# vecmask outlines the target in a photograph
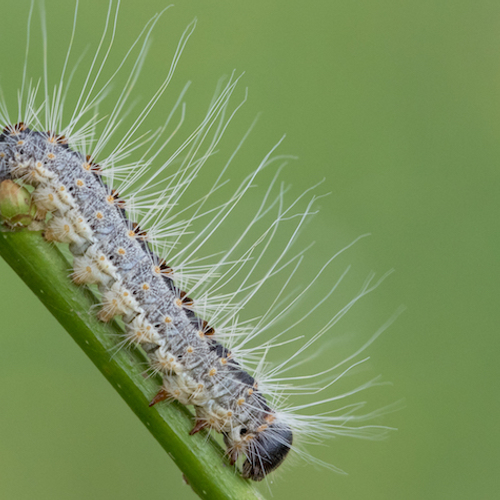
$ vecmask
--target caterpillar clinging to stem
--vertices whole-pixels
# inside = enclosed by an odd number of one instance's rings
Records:
[[[234,154],[208,184],[205,195],[192,201],[188,191],[216,150],[237,109],[230,112],[229,104],[239,79],[233,76],[218,88],[200,125],[174,149],[170,147],[185,118],[184,90],[166,117],[165,122],[154,134],[140,135],[141,127],[168,87],[181,53],[195,26],[192,22],[181,38],[165,80],[118,139],[114,137],[125,115],[133,111],[129,100],[145,59],[151,34],[161,15],[155,15],[136,39],[122,61],[105,79],[103,75],[117,25],[118,7],[110,3],[102,37],[83,81],[74,82],[75,67],[71,67],[72,43],[76,30],[76,9],[71,40],[58,83],[52,86],[48,79],[47,34],[43,38],[44,73],[41,82],[28,80],[26,60],[19,89],[17,119],[13,120],[4,101],[1,106],[0,167],[2,215],[9,225],[42,228],[47,241],[67,244],[73,258],[72,282],[97,288],[102,301],[98,310],[89,311],[105,323],[119,316],[127,332],[118,347],[137,345],[149,356],[149,373],[161,375],[163,382],[151,405],[174,399],[195,409],[195,420],[191,434],[207,429],[221,433],[232,465],[242,458],[242,476],[259,482],[279,466],[297,446],[297,438],[314,443],[334,434],[376,438],[388,431],[386,426],[356,425],[378,414],[356,415],[361,403],[335,408],[327,406],[378,383],[373,380],[346,393],[293,407],[288,401],[289,395],[300,393],[308,395],[320,394],[365,360],[354,359],[388,326],[384,325],[368,342],[345,360],[317,374],[290,375],[303,364],[302,356],[306,356],[349,309],[378,284],[371,275],[357,295],[327,320],[321,330],[312,334],[306,330],[307,318],[321,309],[337,287],[338,283],[293,325],[279,326],[294,307],[298,306],[337,254],[333,255],[304,289],[290,295],[287,289],[305,253],[290,251],[316,202],[309,190],[290,204],[284,204],[286,189],[278,180],[285,157],[275,154],[281,140],[224,201],[212,202],[227,189],[225,175],[234,160]],[[252,218],[227,249],[211,257],[216,263],[209,265],[202,251],[220,233],[226,220],[252,190],[260,174],[275,169]],[[277,276],[285,276],[284,283],[268,299],[269,307],[257,318],[241,319],[246,306]],[[290,238],[267,270],[262,271],[260,263],[270,250],[276,234],[287,223],[292,223]],[[288,342],[303,342],[295,354],[273,367],[265,360],[269,351]],[[111,85],[129,62],[132,66],[121,91],[110,93]],[[99,114],[100,103],[116,95],[112,113],[104,117]],[[257,348],[250,345],[263,331],[275,331],[274,336]],[[68,88],[79,85],[79,96],[68,112]],[[319,415],[305,416],[300,411],[325,405]],[[6,207],[10,203],[22,212],[11,218]],[[29,15],[27,56],[29,48],[33,4]],[[277,214],[270,224],[264,223],[273,211]],[[293,328],[300,335],[286,338]]]

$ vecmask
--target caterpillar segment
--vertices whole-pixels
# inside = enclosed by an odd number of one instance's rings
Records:
[[[230,461],[234,464],[241,455],[246,457],[242,470],[243,477],[259,481],[283,462],[293,444],[292,430],[267,403],[254,378],[242,369],[229,350],[215,339],[215,330],[195,314],[196,301],[174,285],[172,269],[149,248],[146,231],[127,219],[125,204],[116,191],[108,187],[102,179],[100,167],[91,158],[69,148],[65,138],[54,133],[31,131],[23,122],[5,128],[0,138],[0,179],[16,180],[34,187],[32,197],[36,207],[52,214],[45,229],[45,238],[50,241],[68,243],[74,258],[73,281],[78,284],[96,284],[103,295],[98,317],[102,322],[121,316],[126,326],[126,342],[141,346],[149,357],[152,371],[161,374],[164,383],[150,405],[174,398],[185,405],[194,405],[196,419],[191,435],[205,428],[222,433]]]

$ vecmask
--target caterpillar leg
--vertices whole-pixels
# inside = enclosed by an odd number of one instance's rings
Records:
[[[193,428],[189,433],[189,435],[193,435],[197,433],[203,429],[207,427],[209,427],[209,423],[206,420],[196,419],[195,424]]]
[[[158,403],[167,399],[173,399],[173,396],[167,391],[162,387],[151,401],[148,406],[151,407]]]

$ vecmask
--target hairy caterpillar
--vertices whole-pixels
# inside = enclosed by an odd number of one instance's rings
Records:
[[[246,341],[231,347],[232,357],[214,337],[234,343],[245,335],[252,339],[263,324],[262,320],[252,327],[235,323],[242,307],[261,287],[265,280],[252,284],[244,277],[237,305],[232,305],[230,296],[220,297],[208,286],[208,277],[220,279],[228,265],[233,274],[250,261],[249,255],[233,259],[231,252],[211,268],[203,268],[204,276],[185,259],[185,265],[168,266],[177,259],[168,249],[189,224],[166,225],[181,197],[207,159],[213,154],[220,136],[216,134],[205,151],[199,154],[199,144],[209,130],[223,130],[229,120],[223,118],[235,82],[231,80],[214,101],[206,119],[187,144],[159,169],[153,172],[151,165],[167,147],[170,136],[160,145],[160,133],[145,145],[149,150],[139,163],[124,165],[124,160],[135,147],[133,130],[106,159],[99,156],[120,115],[112,116],[93,150],[88,146],[98,120],[95,110],[100,98],[94,101],[82,91],[82,103],[77,103],[71,123],[63,125],[62,112],[64,86],[57,87],[54,96],[46,88],[42,106],[47,118],[40,124],[41,109],[32,105],[36,98],[35,87],[21,91],[21,122],[38,125],[37,132],[11,120],[4,111],[4,122],[2,174],[4,178],[19,180],[35,187],[33,197],[39,207],[53,213],[46,230],[47,239],[69,243],[75,258],[75,282],[100,284],[103,295],[103,307],[98,315],[105,321],[118,314],[123,315],[129,329],[129,341],[138,343],[151,353],[153,368],[164,374],[167,390],[158,398],[175,395],[186,404],[196,404],[199,424],[194,430],[204,425],[224,432],[228,450],[234,461],[240,452],[248,456],[242,471],[246,477],[261,479],[281,462],[291,446],[291,427],[307,435],[306,422],[310,427],[310,435],[355,432],[337,423],[357,420],[348,414],[301,421],[265,402],[260,387],[279,396],[278,370],[259,376],[260,388],[254,388],[254,379],[241,367]],[[272,161],[269,154],[258,170],[250,175],[228,203],[220,206],[219,219],[213,218],[213,229],[224,220],[225,214],[247,192],[255,178]],[[181,153],[185,155],[178,173],[160,185],[160,172],[164,172]],[[193,250],[212,232],[211,228],[194,242]],[[182,373],[190,376],[185,386],[176,386]],[[268,272],[267,279],[284,266],[284,261]],[[195,358],[190,366],[181,362],[190,354]],[[119,112],[126,102],[124,98],[115,104]],[[279,213],[283,221],[291,212],[286,209]],[[141,188],[136,180],[147,177]],[[265,313],[264,317],[270,324],[272,315]],[[370,289],[369,283],[356,300]],[[283,298],[279,296],[272,299],[273,305]],[[201,218],[201,210],[192,219]],[[220,187],[214,182],[213,193]],[[299,260],[289,259],[292,266]],[[188,249],[186,255],[197,255]],[[261,208],[267,210],[272,202]]]

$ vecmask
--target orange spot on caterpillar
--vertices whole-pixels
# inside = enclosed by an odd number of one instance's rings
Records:
[[[8,135],[6,134],[13,135],[17,135],[21,132],[25,131],[28,127],[23,123],[25,122],[20,122],[14,125],[8,125],[4,128],[2,133]]]
[[[124,200],[120,199],[119,194],[114,188],[111,192],[111,195],[107,197],[107,199],[108,203],[112,204],[115,202],[118,207],[123,209],[127,208]],[[112,198],[113,202],[109,201],[110,196]]]
[[[186,349],[187,354],[188,353],[192,353],[194,352],[194,348],[192,346],[188,346]]]
[[[270,414],[266,416],[265,419],[269,424],[272,424],[275,420],[276,418],[274,414]]]
[[[117,253],[123,256],[124,255],[126,255],[126,250],[120,247],[119,249],[118,247]]]
[[[217,371],[217,369],[216,368],[212,368],[208,373],[209,376],[212,377],[216,375]]]
[[[138,238],[142,240],[146,240],[147,238],[147,232],[143,230],[140,228],[138,223],[134,222],[133,224],[132,222],[132,229],[134,234],[138,236]]]
[[[47,131],[47,141],[52,144],[66,145],[68,142],[67,138],[63,135],[58,135],[54,133],[51,131]]]
[[[104,215],[103,216],[102,212],[97,212],[95,216],[98,219],[103,219]]]
[[[82,168],[87,171],[91,171],[97,175],[101,175],[102,174],[102,170],[100,166],[94,162],[90,155],[86,155],[86,160],[87,161],[82,164]]]
[[[170,278],[172,278],[173,274],[173,269],[165,263],[163,259],[159,261],[158,265],[157,265],[153,267],[153,271],[157,274],[165,275],[166,276]]]
[[[169,316],[165,316],[164,321],[165,323],[170,324],[172,322],[172,318]]]
[[[79,179],[77,179],[75,183],[78,187],[83,187],[85,184],[83,180]]]
[[[239,398],[237,401],[238,406],[240,406],[244,404],[245,403],[245,399],[243,398]]]
[[[150,285],[148,283],[144,283],[142,286],[142,289],[146,291],[150,289]]]
[[[47,156],[48,159],[50,160],[54,160],[56,157],[57,156],[52,153],[48,153]]]

